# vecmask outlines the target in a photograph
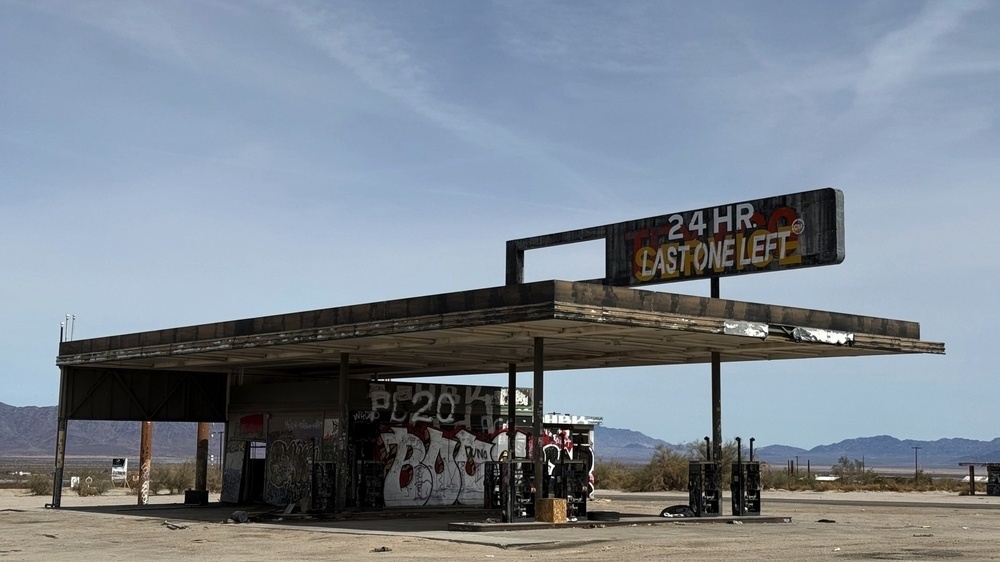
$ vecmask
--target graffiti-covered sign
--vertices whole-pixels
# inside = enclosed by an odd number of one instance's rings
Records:
[[[355,422],[364,422],[460,425],[481,428],[494,428],[501,420],[502,406],[506,406],[507,389],[499,387],[426,384],[385,383],[369,383],[367,403],[371,407],[352,413]],[[517,389],[516,398],[520,407],[531,406],[531,389]]]
[[[620,250],[613,284],[636,285],[674,281],[704,277],[763,272],[840,263],[844,258],[843,215],[843,195],[838,189],[819,190],[675,213],[623,224],[617,230]]]
[[[507,253],[507,284],[523,282],[523,252],[527,250],[585,241],[604,239],[606,252],[606,277],[604,283],[615,286],[631,286],[838,264],[844,260],[844,220],[843,193],[835,188],[822,189],[673,213],[598,227],[509,241]]]

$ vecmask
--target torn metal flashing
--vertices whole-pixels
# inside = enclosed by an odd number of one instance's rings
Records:
[[[836,345],[848,345],[853,346],[855,341],[855,335],[852,333],[838,331],[813,328],[795,327],[791,333],[792,338],[797,342],[814,343],[822,343]]]
[[[769,336],[769,325],[762,323],[726,320],[724,324],[724,334],[729,335],[734,335],[765,339]]]

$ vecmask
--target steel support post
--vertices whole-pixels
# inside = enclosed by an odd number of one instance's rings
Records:
[[[721,354],[717,352],[711,352],[711,359],[712,389],[712,415],[713,437],[713,456],[717,463],[721,466],[723,445],[722,440],[722,414],[721,391]],[[720,298],[719,281],[719,277],[711,277],[711,298],[716,299]]]
[[[976,494],[975,473],[975,469],[974,465],[970,464],[969,469],[970,495],[974,496]]]
[[[336,439],[336,468],[335,477],[336,481],[335,508],[336,512],[343,512],[347,503],[347,492],[349,485],[350,470],[348,466],[349,461],[348,406],[349,380],[349,353],[341,353],[340,358],[338,399],[339,429]]]
[[[194,490],[199,491],[207,491],[208,457],[210,424],[205,422],[199,422],[197,428],[196,469]]]
[[[152,429],[153,425],[151,421],[141,421],[140,447],[139,464],[139,482],[138,505],[148,505],[150,487],[151,471]]]
[[[510,363],[508,367],[508,389],[507,412],[507,456],[508,470],[507,494],[504,499],[507,516],[507,522],[512,522],[514,517],[516,478],[515,472],[516,432],[516,398],[517,376],[516,364]]]
[[[536,515],[540,501],[543,497],[544,457],[541,440],[543,411],[544,338],[535,336],[534,343],[533,403],[532,447],[534,463],[534,503]]]
[[[57,429],[55,459],[55,464],[53,477],[52,500],[53,501],[45,507],[59,508],[61,504],[62,486],[64,475],[66,442],[68,423],[66,412],[67,407],[66,402],[67,368],[63,367],[60,370],[60,381],[59,402],[57,410]]]

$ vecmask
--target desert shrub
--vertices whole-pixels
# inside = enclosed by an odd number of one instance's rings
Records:
[[[780,489],[785,490],[800,490],[815,489],[817,485],[823,484],[817,482],[814,477],[802,475],[791,472],[785,467],[777,469],[766,463],[761,462],[761,489],[770,490]]]
[[[33,474],[28,478],[28,488],[32,495],[51,495],[53,491],[53,475]]]
[[[661,446],[656,449],[648,464],[632,472],[622,488],[626,491],[641,492],[676,490],[687,490],[688,464],[690,459],[686,456]]]
[[[614,461],[606,462],[596,461],[594,468],[594,483],[596,488],[612,490],[622,490],[626,483],[630,477],[630,473],[634,470],[627,467],[619,461]]]
[[[831,474],[838,477],[838,482],[842,484],[845,488],[858,489],[876,489],[882,484],[882,477],[873,470],[869,469],[866,470],[863,462],[856,459],[852,462],[845,456],[841,456],[838,463],[831,468]]]
[[[181,464],[157,465],[153,465],[151,476],[150,493],[158,493],[162,488],[173,494],[178,494],[188,489],[192,489],[195,481],[195,468],[194,463],[189,461]]]
[[[182,464],[154,464],[151,471],[149,493],[155,495],[163,491],[172,494],[179,494],[194,488],[196,472],[196,464],[190,461]],[[222,484],[222,473],[218,468],[209,467],[207,474],[207,487],[209,492],[216,493],[221,492]],[[131,493],[138,494],[140,490],[138,475],[134,478],[130,475]]]
[[[80,477],[79,484],[76,491],[80,496],[84,497],[98,495],[103,495],[111,486],[110,478],[99,474],[85,474]]]
[[[220,493],[222,489],[222,471],[218,468],[209,468],[207,476],[207,487],[209,492],[214,493]]]
[[[958,489],[959,495],[965,496],[969,495],[969,491],[970,492],[968,483],[958,482],[961,485]],[[986,492],[986,488],[985,484],[981,483],[976,483],[975,488],[976,494],[983,494]]]

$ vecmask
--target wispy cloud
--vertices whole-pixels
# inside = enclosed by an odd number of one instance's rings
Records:
[[[118,37],[142,48],[150,54],[159,58],[191,63],[193,58],[185,42],[177,32],[173,23],[163,14],[159,4],[148,2],[111,2],[99,0],[90,0],[69,3],[44,1],[28,2],[23,5],[55,17],[66,18],[87,26],[98,29],[110,36]],[[176,15],[176,10],[170,12]]]
[[[279,2],[274,6],[287,16],[305,39],[326,55],[352,72],[371,89],[398,101],[401,105],[434,125],[454,134],[465,142],[529,162],[557,179],[561,184],[551,185],[555,189],[569,189],[601,198],[601,191],[575,169],[550,155],[559,149],[537,137],[524,134],[480,115],[460,105],[449,102],[441,91],[447,89],[411,53],[413,49],[397,33],[368,14],[348,5],[324,5],[288,4]],[[524,204],[535,204],[540,202],[528,200]]]
[[[305,39],[334,60],[350,70],[370,88],[395,99],[428,120],[471,141],[483,144],[485,139],[489,139],[488,144],[503,147],[509,151],[530,150],[530,145],[507,129],[482,118],[460,107],[449,104],[434,96],[430,86],[431,78],[420,63],[410,54],[411,48],[396,34],[367,15],[347,5],[321,7],[279,2],[275,6],[286,14]]]
[[[772,152],[777,146],[784,151],[785,168],[797,175],[855,182],[874,173],[893,176],[926,162],[945,146],[959,146],[997,126],[999,114],[994,98],[1000,87],[1000,35],[991,35],[985,22],[997,17],[997,4],[974,2],[930,2],[923,5],[906,5],[901,19],[891,20],[860,13],[829,31],[833,34],[849,35],[853,41],[809,40],[806,48],[791,50],[784,41],[772,38],[749,26],[734,26],[736,37],[753,63],[743,73],[722,79],[738,96],[719,95],[738,104],[745,120],[769,140]],[[870,35],[877,28],[882,33]]]
[[[899,89],[933,76],[940,72],[953,72],[959,67],[951,68],[935,65],[934,54],[943,50],[945,40],[962,29],[968,18],[991,6],[985,1],[964,1],[960,2],[928,2],[911,23],[886,35],[871,47],[866,56],[867,65],[863,69],[854,87],[856,98],[855,105],[867,113],[878,111],[888,105]],[[947,61],[961,64],[965,61]],[[975,71],[975,67],[968,69]]]
[[[661,5],[638,3],[598,3],[589,5],[548,3],[532,4],[529,10],[523,2],[498,4],[504,16],[499,23],[502,27],[504,45],[510,54],[521,59],[561,68],[579,68],[619,74],[641,74],[658,73],[670,68],[680,67],[691,52],[682,44],[674,42],[668,48],[669,29],[673,24],[672,10]]]

